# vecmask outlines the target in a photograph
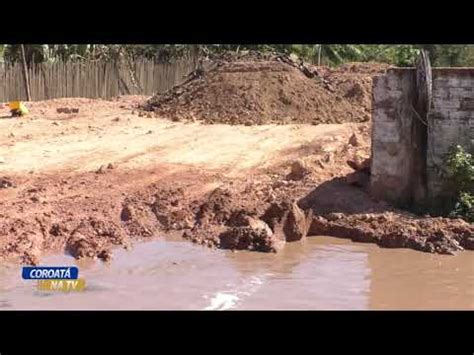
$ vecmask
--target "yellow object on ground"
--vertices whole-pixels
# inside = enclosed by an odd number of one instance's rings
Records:
[[[21,104],[21,102],[19,101],[11,101],[11,103],[10,101],[8,105],[12,110],[15,109],[19,109]]]
[[[13,101],[8,104],[8,105],[12,113],[15,115],[23,116],[29,113],[28,109],[26,107],[22,102],[18,101]]]

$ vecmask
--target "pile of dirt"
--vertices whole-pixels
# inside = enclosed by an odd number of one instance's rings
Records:
[[[186,82],[162,94],[155,95],[143,106],[146,111],[154,111],[156,115],[174,120],[199,120],[209,124],[221,123],[228,124],[243,124],[248,125],[274,123],[284,124],[291,123],[309,123],[314,124],[327,123],[364,122],[370,120],[372,76],[385,71],[389,66],[377,63],[350,63],[335,69],[308,65],[286,56],[260,57],[217,60],[207,68],[194,72]]]
[[[442,254],[451,254],[464,249],[472,249],[474,245],[474,226],[460,219],[455,220],[444,218],[419,218],[405,214],[384,212],[386,213],[348,215],[341,213],[331,213],[324,217],[320,216],[313,219],[310,227],[309,234],[314,235],[324,235],[347,238],[357,242],[371,242],[387,248],[409,248],[421,251]]]
[[[303,240],[307,237],[324,235],[350,239],[356,242],[370,242],[386,248],[408,248],[429,253],[452,254],[467,249],[474,249],[474,226],[464,220],[435,217],[421,217],[391,208],[382,202],[372,200],[366,192],[346,184],[346,188],[340,185],[334,187],[344,191],[345,198],[329,206],[325,195],[329,190],[316,197],[311,193],[310,203],[303,198],[298,201],[293,198],[298,194],[297,186],[282,193],[266,186],[275,195],[274,202],[260,198],[259,190],[257,186],[245,195],[252,197],[242,200],[242,192],[232,193],[228,190],[217,189],[206,198],[198,210],[193,229],[184,231],[183,237],[199,244],[217,248],[237,250],[251,250],[265,252],[278,252],[286,243]],[[335,186],[343,182],[342,179],[334,182]]]
[[[145,192],[136,194],[128,197],[123,201],[120,218],[128,234],[134,237],[151,237],[159,230],[167,232],[174,230],[180,230],[193,227],[193,206],[191,201],[187,197],[183,188],[179,187],[162,187],[152,184]]]
[[[311,213],[304,213],[295,202],[283,196],[271,199],[262,199],[259,187],[252,187],[245,192],[219,188],[210,193],[201,204],[196,215],[195,223],[192,229],[184,232],[183,237],[196,243],[224,249],[243,250],[241,249],[269,252],[275,252],[282,248],[285,242],[297,241],[305,237],[309,229],[311,218]]]
[[[76,229],[71,234],[66,243],[66,250],[73,256],[77,258],[90,257],[97,257],[106,261],[111,259],[110,245],[116,245],[127,246],[127,238],[120,226],[114,222],[100,219],[100,218],[91,217],[81,221]]]
[[[223,188],[217,188],[206,195],[199,201],[195,201],[196,208],[195,213],[194,224],[190,230],[184,232],[183,237],[199,244],[207,245],[213,247],[221,247],[231,249],[247,249],[264,251],[268,251],[272,250],[276,242],[271,233],[266,233],[265,228],[251,228],[253,218],[260,214],[265,207],[265,203],[256,198],[255,191],[248,190],[249,193],[244,193],[238,189],[230,187]]]

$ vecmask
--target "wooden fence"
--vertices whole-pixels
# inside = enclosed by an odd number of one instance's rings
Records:
[[[34,101],[56,98],[67,97],[108,98],[120,95],[134,94],[151,95],[165,91],[184,80],[185,76],[195,69],[196,61],[189,59],[182,59],[169,63],[158,62],[153,60],[142,59],[129,64],[124,62],[106,61],[84,62],[58,61],[51,63],[36,64],[28,68],[31,97]],[[0,63],[0,102],[6,102],[12,100],[27,100],[21,63]]]

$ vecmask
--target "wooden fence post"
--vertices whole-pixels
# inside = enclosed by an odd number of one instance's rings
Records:
[[[23,73],[25,88],[27,97],[27,101],[31,101],[31,97],[29,81],[28,73],[27,68],[25,52],[24,46],[25,45],[21,44],[21,50],[23,66]]]

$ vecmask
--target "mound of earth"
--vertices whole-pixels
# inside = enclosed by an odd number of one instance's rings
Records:
[[[309,123],[313,124],[328,123],[362,122],[370,120],[372,76],[387,70],[387,65],[376,63],[350,63],[335,69],[313,66],[282,56],[270,58],[244,58],[237,60],[224,60],[216,61],[207,68],[194,72],[186,82],[162,94],[155,95],[143,107],[149,111],[154,111],[156,115],[175,120],[198,120],[210,124],[220,123],[229,124],[244,124],[248,125],[274,123]]]

